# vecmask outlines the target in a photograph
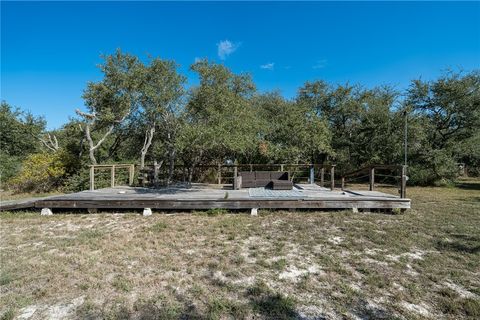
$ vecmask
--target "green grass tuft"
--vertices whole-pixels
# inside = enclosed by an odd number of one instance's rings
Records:
[[[149,230],[153,232],[161,232],[167,229],[167,224],[165,222],[159,221],[161,222],[158,222],[149,227]]]

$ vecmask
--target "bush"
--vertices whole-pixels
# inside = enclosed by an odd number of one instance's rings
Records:
[[[408,168],[409,184],[414,185],[426,186],[429,185],[447,185],[457,178],[459,172],[458,165],[455,160],[444,151],[442,150],[432,150],[426,159],[413,159],[416,163]]]
[[[21,162],[18,157],[8,155],[2,152],[0,152],[0,188],[4,188],[4,185],[6,181],[8,181],[19,172],[21,166]]]
[[[19,173],[8,181],[8,186],[16,192],[48,192],[60,187],[65,176],[70,156],[60,150],[59,152],[53,154],[47,153],[37,153],[29,155],[23,162]]]
[[[67,192],[77,192],[90,189],[89,188],[90,180],[90,173],[89,168],[86,167],[81,169],[76,173],[68,177],[65,181],[64,186],[64,190]]]

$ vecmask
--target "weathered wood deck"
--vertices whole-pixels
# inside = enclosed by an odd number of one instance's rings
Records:
[[[195,184],[191,188],[181,187],[173,187],[161,189],[152,189],[133,187],[122,187],[108,188],[91,191],[87,191],[38,199],[28,203],[29,207],[57,209],[141,209],[146,208],[166,210],[187,210],[216,208],[235,209],[269,208],[274,209],[390,209],[398,208],[403,209],[410,209],[410,199],[402,199],[397,196],[376,191],[332,190],[315,185],[303,184],[297,184],[292,192],[280,192],[272,191],[264,192],[247,189],[233,190],[217,185]],[[10,203],[5,207],[1,204],[0,209],[5,210],[14,209]]]

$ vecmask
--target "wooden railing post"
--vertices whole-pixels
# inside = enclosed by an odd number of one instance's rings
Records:
[[[238,169],[237,165],[234,166],[233,181],[233,189],[235,190],[239,189],[237,183],[238,185],[238,178],[237,180],[238,173]]]
[[[132,164],[131,166],[130,164],[129,171],[129,185],[131,186],[133,185],[134,175],[134,164]]]
[[[345,188],[345,179],[342,175],[341,180],[341,190],[344,190]]]
[[[373,167],[370,168],[369,183],[369,190],[372,191],[374,190],[374,186],[375,180],[374,182],[375,176],[375,168]]]
[[[220,185],[221,183],[221,164],[218,164],[218,172],[217,174],[218,180],[217,184]]]
[[[250,172],[253,172],[253,166],[254,165],[250,164]]]
[[[282,171],[283,173],[284,169],[284,164],[280,164],[280,171]]]
[[[406,173],[407,167],[408,166],[402,165],[401,174],[400,192],[400,197],[402,198],[406,198],[406,177],[407,171]]]
[[[325,169],[326,168],[322,167],[320,173],[320,186],[323,187],[324,187],[324,181]]]
[[[112,188],[115,187],[115,165],[112,165],[111,170],[111,186]]]
[[[335,165],[332,165],[331,168],[331,190],[333,191],[335,187],[335,176],[334,178],[335,172]]]
[[[90,190],[94,190],[94,181],[95,167],[96,166],[92,165],[90,167]]]

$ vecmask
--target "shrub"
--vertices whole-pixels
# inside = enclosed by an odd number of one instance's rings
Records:
[[[213,208],[208,210],[207,209],[206,214],[209,216],[216,216],[221,215],[228,214],[228,210],[221,208]]]
[[[430,185],[447,185],[458,176],[458,165],[452,157],[442,150],[435,150],[430,152],[425,159],[414,159],[416,163],[408,168],[409,184],[414,185],[419,185],[423,186]]]
[[[47,192],[55,189],[61,186],[62,180],[65,176],[69,160],[68,161],[69,155],[59,150],[58,152],[53,154],[47,153],[37,153],[29,155],[22,163],[21,169],[18,174],[9,180],[8,186],[16,192]]]
[[[70,192],[76,192],[80,191],[87,190],[89,189],[90,177],[90,173],[89,168],[85,167],[83,168],[82,168],[76,173],[70,176],[65,180],[64,187],[65,191]]]
[[[5,153],[1,152],[0,153],[0,188],[2,188],[6,181],[9,181],[12,177],[16,175],[20,169],[21,165],[21,162],[18,157],[14,156],[11,156]]]

